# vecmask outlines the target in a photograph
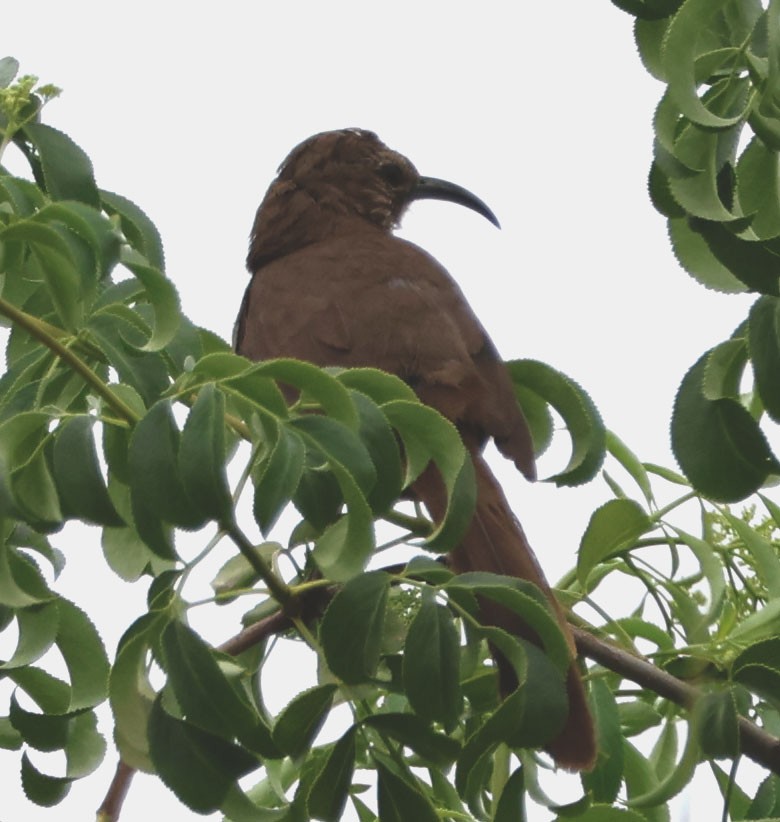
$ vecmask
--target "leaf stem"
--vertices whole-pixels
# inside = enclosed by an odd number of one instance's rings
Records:
[[[121,417],[130,424],[138,423],[140,417],[135,411],[113,392],[107,384],[79,357],[66,345],[61,340],[67,333],[19,309],[4,299],[0,297],[0,313],[22,328],[54,353],[73,370],[80,375],[107,404]]]
[[[289,612],[295,598],[290,588],[282,580],[278,578],[269,565],[254,549],[253,545],[239,527],[235,521],[228,521],[220,524],[221,530],[227,534],[238,548],[267,587],[270,594],[280,605],[285,612]]]

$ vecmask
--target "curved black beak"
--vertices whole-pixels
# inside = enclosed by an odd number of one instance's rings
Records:
[[[500,229],[499,221],[489,207],[480,199],[466,189],[456,184],[437,178],[420,176],[416,185],[412,190],[409,196],[410,201],[421,199],[435,199],[447,201],[462,205],[475,211],[483,216]]]

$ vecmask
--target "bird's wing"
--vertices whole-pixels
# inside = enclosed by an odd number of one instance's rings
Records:
[[[253,360],[290,355],[322,365],[377,367],[403,377],[423,400],[457,423],[464,435],[480,447],[489,436],[528,478],[534,476],[533,450],[528,428],[515,398],[509,376],[492,343],[454,281],[438,262],[418,247],[383,232],[370,229],[337,236],[272,261],[256,272],[247,290],[237,325],[236,350]]]

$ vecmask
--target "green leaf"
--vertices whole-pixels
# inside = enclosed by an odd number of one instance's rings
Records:
[[[11,489],[19,516],[35,529],[46,533],[58,530],[62,523],[62,514],[56,489],[50,470],[44,449],[42,447],[25,466],[15,472],[11,479]]]
[[[378,779],[377,793],[379,818],[383,822],[408,822],[413,819],[417,822],[438,822],[439,818],[433,805],[430,800],[420,787],[416,779],[408,772],[402,777],[391,768],[388,762],[377,759],[376,763]]]
[[[71,685],[71,696],[69,710],[74,711],[99,705],[106,697],[108,692],[109,663],[102,641],[93,624],[82,610],[67,600],[60,598],[58,602],[59,616],[59,626],[56,643],[63,657],[69,673]]]
[[[69,137],[53,127],[40,123],[28,123],[23,130],[25,135],[34,146],[41,164],[47,192],[54,200],[76,200],[100,208],[100,199],[94,178],[92,163],[84,151]]]
[[[778,379],[780,372],[780,298],[763,295],[750,308],[748,328],[748,344],[755,377],[755,383],[763,405],[771,418],[776,422],[780,422],[780,387]]]
[[[54,599],[56,595],[49,589],[37,566],[26,556],[4,542],[0,540],[0,604],[13,608],[21,608],[46,602]]]
[[[139,347],[141,351],[152,352],[161,350],[174,338],[179,328],[181,320],[180,307],[178,294],[172,282],[166,278],[160,270],[146,263],[145,259],[133,252],[124,251],[121,258],[122,264],[131,271],[143,285],[146,298],[151,306],[154,314],[154,329],[152,335],[143,345]]]
[[[646,468],[632,451],[611,431],[606,431],[606,438],[607,451],[617,460],[636,482],[648,503],[653,503],[653,494]]]
[[[773,636],[764,640],[754,643],[739,654],[732,664],[732,678],[752,692],[769,699],[773,699],[780,684],[780,638]]]
[[[551,606],[546,597],[537,586],[526,580],[484,572],[471,572],[456,575],[443,588],[449,594],[455,594],[459,591],[466,590],[472,594],[490,599],[517,614],[526,625],[537,635],[549,657],[561,673],[568,670],[571,660],[571,653],[566,640],[558,623],[558,618],[551,611]]]
[[[653,522],[644,510],[634,501],[625,499],[616,499],[607,502],[593,513],[580,543],[578,554],[577,574],[582,584],[585,584],[590,573],[600,562],[633,546],[641,535],[654,527]]]
[[[665,759],[655,767],[660,778],[657,785],[643,794],[632,798],[628,803],[629,807],[642,809],[652,807],[666,802],[678,794],[689,784],[700,761],[700,751],[698,741],[698,735],[694,729],[689,731],[681,758],[677,763],[674,762],[671,748],[665,748],[663,755]],[[665,738],[663,733],[657,745]],[[673,722],[669,722],[667,727],[673,727]]]
[[[564,421],[572,441],[572,452],[568,464],[564,470],[549,478],[559,486],[575,486],[588,481],[596,475],[603,461],[606,448],[606,434],[604,425],[595,406],[585,391],[574,381],[543,363],[531,360],[515,360],[506,364],[515,385],[528,388],[551,405]]]
[[[22,755],[21,776],[23,789],[27,798],[36,804],[43,807],[52,807],[62,801],[69,792],[72,780],[67,778],[50,776],[41,772],[33,766],[26,753]]]
[[[17,646],[14,652],[8,660],[0,664],[0,669],[10,669],[29,665],[41,657],[54,644],[59,628],[59,609],[56,601],[36,606],[32,606],[18,610],[15,614],[18,632]]]
[[[599,755],[596,765],[591,772],[583,774],[583,787],[591,793],[595,802],[612,803],[616,799],[623,780],[623,735],[621,729],[617,702],[611,690],[603,680],[597,679],[591,683],[591,710],[596,728]]]
[[[746,240],[738,236],[723,223],[697,219],[692,219],[689,224],[691,229],[701,235],[713,256],[751,290],[773,295],[780,293],[778,278],[780,274],[780,259],[766,243]],[[734,230],[739,230],[746,222],[742,221],[734,225]]]
[[[390,737],[413,751],[428,763],[439,768],[445,768],[454,762],[460,751],[460,744],[455,740],[443,734],[434,731],[429,727],[427,722],[411,714],[405,713],[378,713],[366,717],[362,724],[377,730],[384,736]]]
[[[48,204],[37,212],[36,219],[47,223],[58,229],[64,226],[88,248],[92,263],[94,278],[90,278],[89,282],[96,285],[98,279],[106,277],[119,260],[119,237],[112,223],[96,209],[77,201],[61,201]],[[78,265],[82,278],[86,277],[85,265]],[[70,239],[70,249],[74,250],[73,237],[65,233],[66,239]],[[78,259],[74,253],[74,262]],[[91,288],[89,294],[95,293]]]
[[[739,755],[739,737],[738,718],[734,695],[730,689],[702,694],[694,706],[693,728],[697,731],[700,748],[705,757],[715,759],[732,758]]]
[[[748,215],[752,215],[750,230],[760,240],[770,239],[780,235],[780,190],[777,183],[780,171],[777,152],[766,147],[761,139],[754,137],[742,153],[737,166],[737,195],[743,212]]]
[[[292,359],[275,359],[256,364],[251,372],[273,379],[302,391],[307,399],[316,401],[321,406],[327,417],[342,423],[353,430],[357,429],[359,421],[358,416],[349,392],[336,378],[310,363]]]
[[[202,516],[219,521],[228,521],[232,516],[232,501],[225,468],[225,407],[224,396],[211,383],[201,389],[184,425],[179,452],[179,466],[185,491],[193,506]]]
[[[7,56],[0,59],[0,88],[6,88],[12,83],[18,72],[19,68],[19,62],[14,57]]]
[[[387,418],[402,440],[407,469],[405,484],[409,484],[421,474],[431,460],[435,463],[443,480],[447,494],[447,507],[437,526],[426,539],[426,546],[430,549],[440,551],[450,551],[459,541],[472,521],[476,500],[473,463],[454,425],[432,408],[418,403],[399,400],[386,403],[382,409]]]
[[[581,814],[575,817],[578,822],[647,822],[646,816],[629,809],[624,809],[596,803],[591,806]],[[556,818],[555,822],[564,822],[569,818],[565,815],[561,815]]]
[[[184,528],[196,529],[202,527],[208,520],[208,513],[201,510],[185,489],[182,474],[179,467],[180,435],[168,400],[161,400],[153,406],[135,427],[129,444],[128,461],[135,525],[146,541],[148,527],[145,515],[156,518]],[[160,553],[160,545],[148,543],[156,553]],[[160,554],[172,558],[172,551]],[[211,445],[207,444],[203,447],[208,450]]]
[[[390,576],[381,571],[373,571],[361,575],[347,582],[330,603],[323,617],[320,629],[320,637],[326,661],[332,673],[347,684],[356,684],[367,681],[374,675],[379,662],[386,607],[390,582]]]
[[[669,92],[682,113],[694,122],[709,128],[718,129],[737,123],[746,112],[741,112],[729,117],[718,116],[702,102],[697,93],[695,58],[701,55],[699,33],[709,22],[730,0],[685,0],[670,24],[663,42],[662,55],[663,70],[669,85]]]
[[[672,445],[675,456],[682,469],[698,491],[716,500],[728,502],[742,499],[760,488],[770,473],[776,470],[776,462],[761,431],[748,411],[736,401],[729,399],[708,400],[703,393],[703,383],[709,352],[706,352],[684,377],[676,397],[672,421]]]
[[[253,513],[263,536],[267,536],[284,508],[291,500],[300,482],[304,469],[305,447],[301,438],[297,433],[286,426],[279,426],[277,439],[267,459],[261,463],[253,474],[255,491],[254,496]]]
[[[64,517],[81,519],[98,525],[118,527],[124,524],[110,499],[99,465],[92,430],[93,419],[86,416],[77,416],[63,422],[58,429],[53,448],[53,459],[54,477]]]
[[[118,216],[123,233],[132,247],[145,256],[151,265],[164,272],[164,255],[162,241],[156,227],[144,212],[133,202],[118,194],[104,190],[100,190],[101,203],[108,214]]]
[[[332,705],[337,686],[333,684],[323,684],[301,692],[284,708],[277,718],[272,731],[273,741],[283,754],[293,757],[301,756],[309,747],[327,717]]]
[[[348,388],[364,394],[380,406],[396,400],[417,401],[416,395],[411,387],[398,376],[373,368],[349,368],[335,375],[338,381]]]
[[[716,617],[722,606],[726,585],[723,565],[713,546],[708,542],[679,529],[673,528],[678,537],[691,549],[703,572],[710,588],[710,605],[704,622],[709,623]]]
[[[673,216],[668,223],[670,239],[675,256],[682,267],[695,279],[707,288],[726,293],[740,293],[748,290],[748,286],[731,272],[727,266],[716,257],[702,234],[691,227],[691,222],[688,216]]]
[[[308,811],[312,818],[333,822],[341,820],[349,793],[355,766],[355,756],[356,750],[355,741],[356,729],[353,725],[330,749],[325,764],[313,783],[307,799]]]
[[[404,690],[415,713],[425,720],[439,722],[450,731],[455,727],[460,716],[462,705],[459,670],[460,656],[460,637],[449,609],[438,604],[430,597],[425,597],[409,628],[406,639],[403,661]]]
[[[361,441],[367,450],[375,470],[375,475],[372,486],[368,492],[367,499],[372,510],[382,513],[395,502],[401,494],[403,482],[402,461],[397,439],[387,419],[377,405],[365,395],[353,391],[352,398],[359,415],[360,422],[358,432]]]
[[[21,735],[25,743],[39,751],[50,752],[64,748],[67,740],[68,727],[72,718],[71,714],[57,715],[36,713],[25,710],[17,702],[15,694],[11,694],[9,718],[12,725]]]
[[[161,637],[166,670],[178,704],[187,720],[201,728],[225,739],[238,738],[244,746],[265,757],[277,758],[279,753],[271,741],[270,732],[257,712],[242,695],[239,690],[233,687],[221,669],[213,652],[196,633],[179,621],[173,621],[165,629]]]
[[[110,702],[115,724],[114,739],[123,761],[130,766],[149,772],[154,770],[150,757],[147,726],[155,695],[148,677],[147,658],[151,648],[157,641],[165,620],[159,613],[147,613],[130,626],[121,639],[110,675]]]
[[[765,586],[770,597],[774,599],[780,596],[780,562],[775,545],[760,534],[747,523],[727,511],[723,511],[725,517],[743,542],[744,546],[753,558],[755,565],[755,571],[761,583]]]
[[[314,448],[325,456],[329,462],[341,465],[349,474],[359,489],[363,496],[367,496],[376,482],[376,470],[367,449],[354,430],[335,420],[320,415],[306,415],[290,421],[289,426],[298,433],[310,448]]]
[[[522,767],[515,770],[503,786],[492,822],[525,822],[525,809],[524,805],[525,793],[525,776],[524,771]]]
[[[149,744],[152,760],[156,770],[163,782],[174,792],[181,802],[194,811],[204,814],[218,810],[231,792],[237,790],[237,780],[259,767],[257,759],[239,747],[168,714],[158,696],[153,706],[149,720]]]

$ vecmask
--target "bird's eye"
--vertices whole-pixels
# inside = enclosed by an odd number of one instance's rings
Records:
[[[399,187],[404,183],[405,177],[403,169],[398,165],[394,163],[385,163],[379,167],[378,172],[384,181],[393,187]]]

